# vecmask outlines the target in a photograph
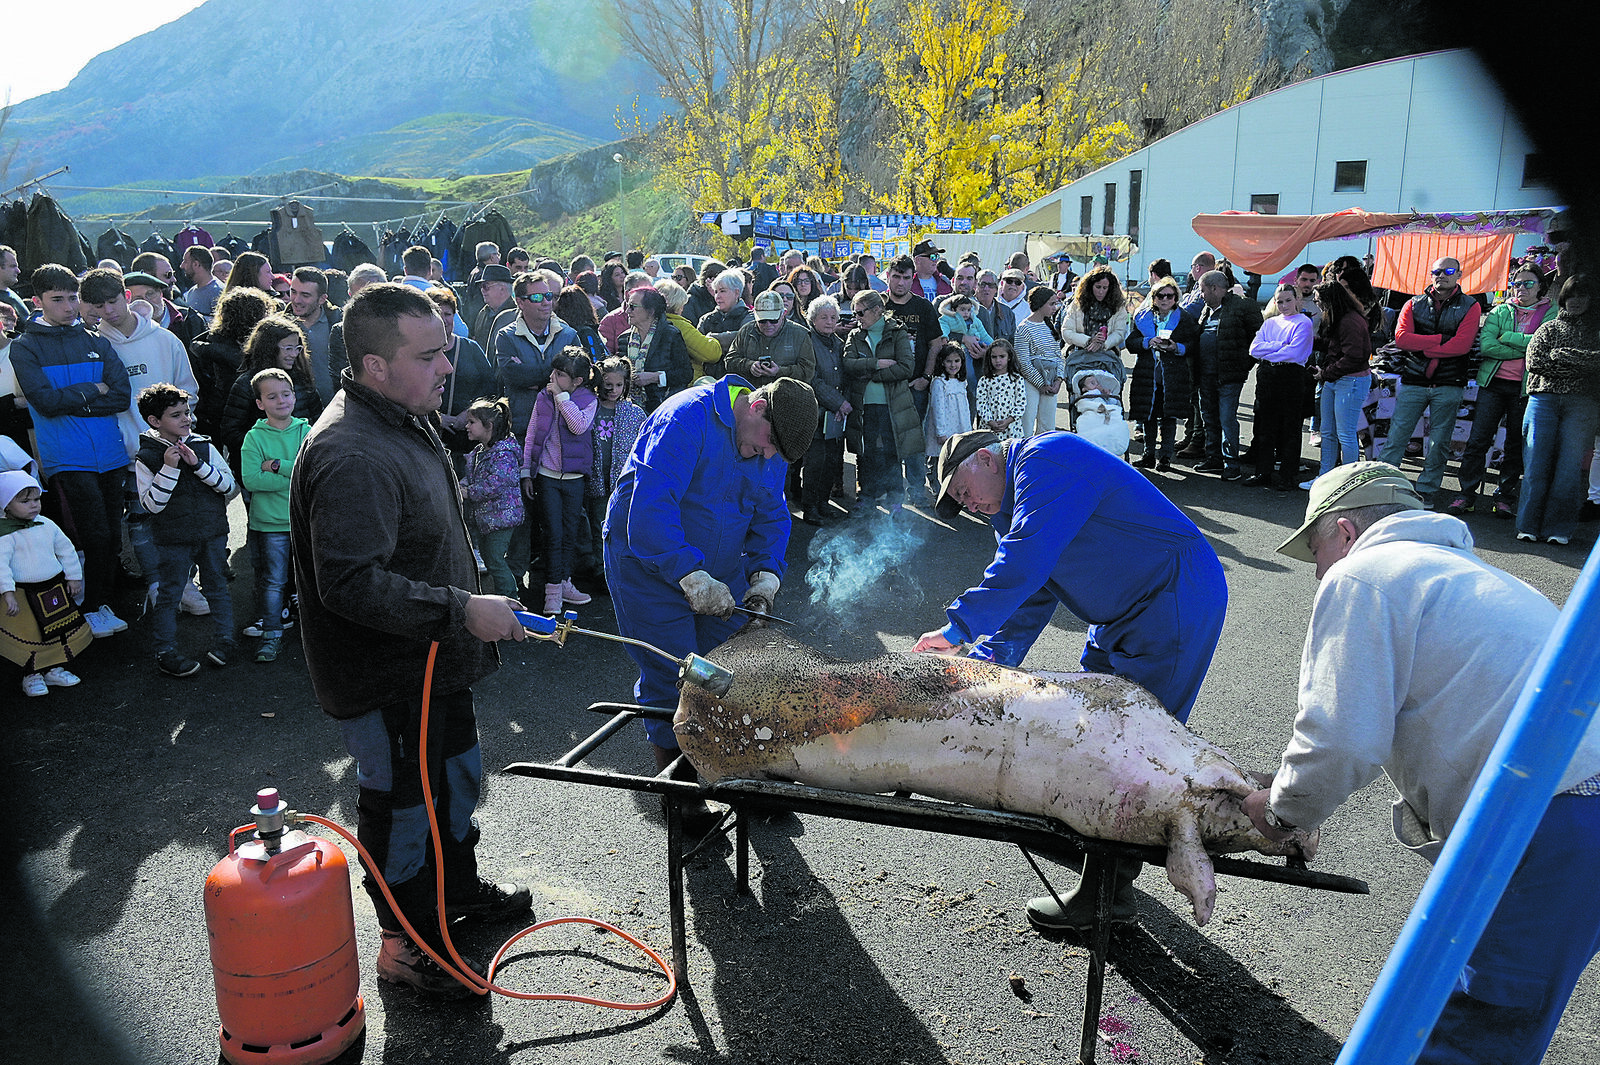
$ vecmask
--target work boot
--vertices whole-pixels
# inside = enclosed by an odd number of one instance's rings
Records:
[[[1142,869],[1142,862],[1134,860],[1116,860],[1092,854],[1086,858],[1083,877],[1077,887],[1061,896],[1062,905],[1058,905],[1052,895],[1031,899],[1026,906],[1027,917],[1033,926],[1042,931],[1087,931],[1093,928],[1097,900],[1096,881],[1106,862],[1115,861],[1115,883],[1110,921],[1114,924],[1135,922],[1139,913],[1132,885]]]
[[[420,949],[403,932],[383,930],[381,934],[381,950],[376,962],[377,975],[380,979],[409,986],[426,995],[447,1000],[460,1000],[475,997],[475,990],[462,983],[446,972]],[[477,966],[469,964],[469,968],[479,971]]]
[[[527,887],[508,882],[497,884],[479,876],[460,897],[447,897],[446,910],[451,919],[472,919],[495,921],[531,913],[531,892]]]

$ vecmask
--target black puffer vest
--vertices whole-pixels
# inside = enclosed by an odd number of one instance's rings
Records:
[[[161,511],[150,516],[153,537],[158,544],[185,544],[204,543],[217,536],[227,534],[226,499],[200,480],[189,466],[180,466],[180,475],[166,507]],[[157,475],[163,469],[165,451],[171,445],[154,434],[147,433],[140,436],[136,460]],[[186,442],[201,463],[213,463],[217,461],[207,437],[193,435]]]
[[[1412,321],[1415,332],[1423,336],[1437,335],[1446,340],[1455,336],[1465,317],[1476,301],[1458,288],[1454,297],[1438,310],[1431,294],[1425,292],[1412,299]],[[1462,356],[1444,359],[1430,359],[1432,374],[1423,378],[1403,373],[1402,383],[1432,386],[1463,386],[1474,373],[1478,362],[1478,340],[1474,338],[1472,349]]]

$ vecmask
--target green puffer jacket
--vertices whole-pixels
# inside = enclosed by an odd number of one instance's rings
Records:
[[[867,332],[859,328],[852,330],[847,340],[843,362],[845,389],[852,407],[846,426],[847,441],[852,453],[860,455],[864,441],[862,416],[864,396],[869,382],[875,381],[883,385],[890,411],[898,456],[901,460],[924,454],[925,447],[921,423],[908,382],[916,375],[910,334],[885,315],[883,332],[875,348],[871,344]],[[896,365],[879,369],[878,359],[895,358]]]

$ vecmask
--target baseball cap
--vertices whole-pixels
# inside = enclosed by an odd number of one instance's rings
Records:
[[[949,495],[951,478],[961,464],[982,448],[998,446],[1001,440],[998,434],[989,430],[975,430],[953,435],[946,440],[940,450],[936,472],[939,483],[939,489],[935,504],[938,514],[946,520],[953,520],[960,512],[960,505]]]
[[[1311,528],[1319,518],[1327,514],[1381,504],[1398,503],[1413,509],[1427,509],[1411,483],[1395,466],[1378,461],[1359,461],[1337,467],[1316,479],[1312,484],[1304,523],[1277,549],[1278,553],[1306,562],[1316,562],[1309,545]]]
[[[774,291],[768,290],[757,295],[754,300],[753,309],[754,316],[757,321],[770,321],[780,319],[784,316],[784,303],[781,295]]]
[[[919,242],[913,249],[913,256],[926,256],[930,257],[944,253],[944,249],[937,247],[932,240],[925,239]]]
[[[818,419],[818,404],[813,390],[809,385],[794,378],[782,377],[764,386],[752,393],[752,398],[761,398],[767,401],[767,416],[772,426],[772,441],[789,464],[797,463],[804,457],[817,431]]]
[[[1022,270],[1013,268],[1008,268],[1001,275],[1002,280],[1012,280],[1022,282],[1026,280],[1025,274]]]

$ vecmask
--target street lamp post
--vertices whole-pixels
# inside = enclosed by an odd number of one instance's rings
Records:
[[[626,237],[625,214],[625,204],[623,186],[623,156],[620,152],[613,155],[613,161],[617,164],[618,182],[618,213],[619,235],[619,250],[626,254],[628,247]]]

